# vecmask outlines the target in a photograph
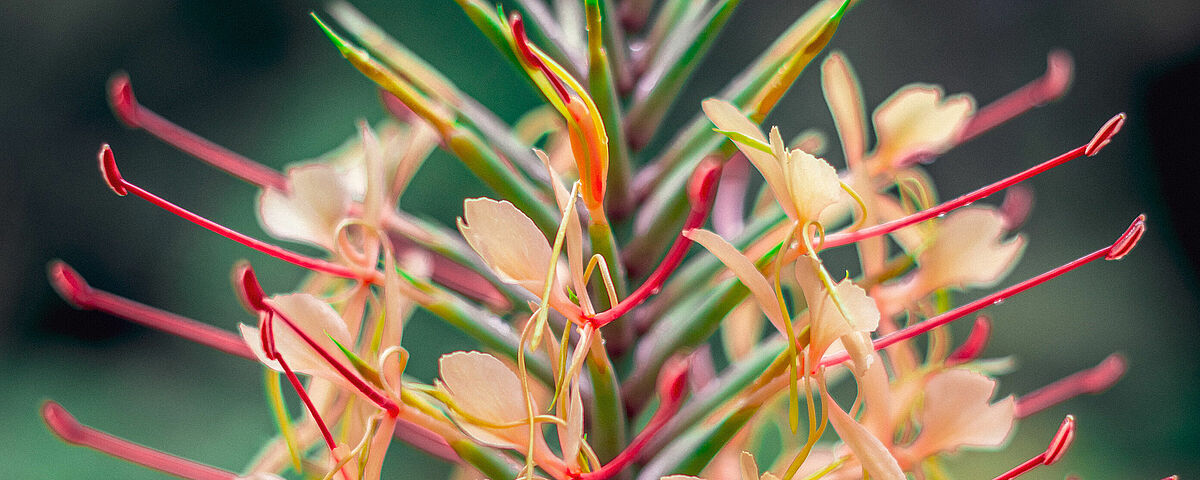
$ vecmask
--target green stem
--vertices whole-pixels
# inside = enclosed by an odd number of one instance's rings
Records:
[[[489,478],[504,479],[516,479],[520,473],[513,463],[496,450],[480,446],[468,439],[461,439],[449,442],[450,447],[466,462]]]
[[[741,0],[724,0],[712,8],[702,26],[684,34],[675,36],[668,41],[688,46],[669,66],[662,70],[651,70],[642,78],[642,83],[653,85],[646,94],[639,95],[629,113],[628,124],[630,132],[635,132],[637,136],[632,139],[636,148],[648,143],[657,131],[663,118],[679,96],[679,92],[689,79],[714,43],[720,32]]]
[[[625,445],[627,421],[617,378],[613,366],[600,342],[595,342],[588,353],[587,366],[592,383],[594,398],[594,408],[590,411],[591,423],[588,440],[599,458],[603,461],[608,461],[615,457]]]
[[[599,0],[586,0],[589,61],[588,90],[601,116],[608,139],[609,155],[609,165],[606,185],[608,208],[618,211],[624,211],[628,209],[631,168],[618,96],[618,88],[613,79],[608,54],[602,43],[602,37],[605,24],[602,20]]]

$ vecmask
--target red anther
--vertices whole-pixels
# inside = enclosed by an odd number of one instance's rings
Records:
[[[47,400],[43,404],[41,410],[42,417],[49,428],[58,436],[67,443],[78,445],[82,445],[86,436],[84,431],[85,427],[77,421],[77,419],[56,402]]]
[[[124,196],[128,194],[125,182],[120,173],[115,162],[115,157],[109,145],[103,143],[99,153],[98,151],[99,168],[109,188],[115,193],[120,196]]]
[[[976,320],[970,333],[962,345],[947,358],[946,363],[952,365],[956,365],[968,362],[978,357],[984,350],[989,340],[991,329],[991,323],[990,318],[984,315],[980,315]]]
[[[534,68],[540,71],[545,75],[560,98],[566,105],[571,103],[571,97],[559,78],[551,72],[539,56],[534,53],[524,27],[523,21],[520,15],[514,12],[510,16],[509,23],[514,36],[514,40],[521,57]]]
[[[1125,113],[1119,113],[1107,121],[1088,144],[1083,153],[1088,156],[1093,156],[1109,143],[1114,135],[1119,132],[1126,119]]]
[[[48,275],[50,283],[57,293],[75,307],[81,309],[90,309],[93,290],[87,282],[77,272],[64,262],[59,260],[53,260],[48,267]]]
[[[256,312],[267,312],[272,309],[266,302],[266,296],[260,284],[257,279],[252,267],[247,262],[236,267],[234,276],[238,284],[237,292],[240,299]]]
[[[1045,465],[1050,465],[1060,460],[1070,446],[1075,436],[1075,418],[1071,415],[1067,415],[1064,419],[1055,435],[1049,444],[1043,455],[1042,463]]]
[[[233,480],[239,477],[234,473],[196,462],[140,445],[81,424],[57,402],[47,401],[42,405],[41,414],[48,427],[63,440],[71,444],[88,447],[115,457],[175,476],[193,480]]]
[[[108,91],[109,101],[111,106],[119,120],[131,128],[141,128],[141,124],[138,118],[138,105],[132,90],[131,82],[127,74],[123,72],[117,72],[110,79],[108,85]]]
[[[1135,219],[1124,233],[1114,242],[1105,258],[1107,260],[1120,260],[1130,252],[1136,245],[1145,232],[1145,214],[1141,214]]]
[[[1070,375],[1018,398],[1016,404],[1015,417],[1020,418],[1027,417],[1082,394],[1092,394],[1101,392],[1111,387],[1126,371],[1126,361],[1122,355],[1113,353],[1096,366]]]

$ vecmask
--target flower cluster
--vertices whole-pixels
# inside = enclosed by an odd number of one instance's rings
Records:
[[[972,204],[1074,159],[1099,153],[1125,121],[1120,113],[1072,150],[950,201],[940,202],[922,165],[1065,91],[1073,73],[1069,55],[1051,52],[1045,76],[988,105],[925,83],[905,86],[875,108],[869,125],[858,79],[844,54],[825,51],[853,1],[821,0],[723,90],[694,108],[698,115],[660,149],[647,147],[664,129],[664,116],[738,2],[668,0],[655,10],[649,1],[602,2],[518,2],[542,41],[530,40],[524,17],[471,0],[458,0],[463,10],[545,102],[511,126],[343,2],[330,7],[338,29],[313,16],[346,60],[378,85],[392,118],[374,126],[361,122],[358,136],[323,158],[278,172],[202,139],[139,104],[127,76],[114,76],[108,93],[119,119],[261,189],[257,207],[261,225],[274,239],[317,247],[320,257],[305,255],[224,227],[125,180],[107,144],[97,158],[103,178],[116,194],[140,197],[197,225],[312,273],[293,292],[265,293],[250,264],[233,265],[235,293],[255,319],[231,333],[94,288],[62,261],[50,265],[50,280],[66,300],[178,335],[262,365],[279,432],[242,473],[229,472],[177,457],[84,426],[53,401],[42,407],[47,425],[64,440],[190,479],[379,478],[390,445],[397,440],[456,466],[459,478],[654,479],[938,478],[944,475],[938,459],[964,449],[998,449],[1008,441],[1019,421],[1079,394],[1103,391],[1125,372],[1121,356],[1020,397],[993,398],[1005,362],[980,358],[993,325],[978,311],[1095,260],[1118,260],[1133,248],[1146,227],[1140,216],[1111,245],[962,305],[952,305],[950,291],[994,289],[1020,257],[1027,240],[1015,232],[1031,209],[1028,190],[1012,189],[997,206]],[[459,158],[497,197],[465,199],[456,231],[398,209],[401,196],[426,157],[439,147]],[[809,64],[818,69],[846,166],[840,171],[824,158],[826,138],[809,130],[786,140],[784,128],[760,124]],[[479,351],[445,353],[436,379],[428,384],[406,375],[405,325],[414,310],[424,309],[479,342]],[[1063,457],[1075,433],[1075,419],[1068,415],[1046,450],[994,478],[1009,479]],[[829,265],[821,258],[827,250],[854,245],[859,265]],[[975,316],[970,335],[956,343],[946,324]],[[782,438],[780,453],[765,455],[755,447],[773,434]],[[284,382],[303,404],[303,412],[288,412]]]

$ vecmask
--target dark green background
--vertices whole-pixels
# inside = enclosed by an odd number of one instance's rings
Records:
[[[42,399],[56,398],[86,423],[192,458],[239,471],[273,430],[255,365],[98,314],[75,311],[54,295],[45,282],[44,265],[54,257],[72,263],[93,285],[230,329],[251,319],[230,295],[227,272],[237,259],[251,259],[269,291],[285,291],[302,276],[298,270],[235,245],[135,199],[112,196],[94,168],[99,143],[111,142],[126,177],[180,204],[243,231],[262,236],[253,216],[254,190],[138,132],[126,130],[110,115],[103,96],[106,78],[119,68],[131,74],[139,100],[169,118],[247,156],[277,168],[321,153],[351,136],[355,119],[383,117],[373,87],[342,60],[306,16],[317,3],[292,1],[0,2],[2,58],[0,214],[0,474],[5,478],[158,478],[157,474],[55,440],[41,424],[36,411]],[[867,0],[848,15],[831,47],[844,51],[860,75],[869,106],[909,81],[940,83],[950,92],[970,92],[985,104],[1042,73],[1046,51],[1062,46],[1076,55],[1078,79],[1066,98],[955,150],[930,167],[943,196],[953,196],[1084,143],[1112,113],[1129,112],[1127,128],[1101,155],[1065,166],[1031,182],[1038,200],[1027,226],[1030,248],[1006,285],[1108,244],[1140,212],[1149,213],[1150,230],[1140,247],[1123,262],[1094,265],[989,310],[997,322],[990,356],[1014,355],[1022,369],[1002,380],[1002,393],[1024,393],[1121,350],[1132,364],[1128,377],[1104,395],[1081,398],[1023,422],[1009,450],[996,455],[965,455],[951,465],[966,478],[988,478],[1040,450],[1065,412],[1078,415],[1078,441],[1062,465],[1038,471],[1028,478],[1059,478],[1071,471],[1088,478],[1148,479],[1200,473],[1200,433],[1195,266],[1194,201],[1200,46],[1200,5],[1190,0],[1143,2],[940,1],[894,2]],[[510,122],[536,98],[448,0],[433,2],[356,2],[360,8]],[[669,119],[676,123],[695,114],[699,100],[719,88],[806,8],[807,2],[749,2],[741,7]],[[438,153],[424,168],[402,204],[448,222],[460,210],[462,196],[486,193],[449,157]],[[834,133],[813,72],[805,74],[769,121],[792,133],[814,126]],[[437,354],[471,345],[428,320],[417,320],[409,338],[413,372],[430,377]],[[422,478],[446,470],[397,447],[388,466],[393,478]]]

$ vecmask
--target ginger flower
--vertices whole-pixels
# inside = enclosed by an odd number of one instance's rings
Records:
[[[506,283],[518,285],[537,297],[541,297],[546,286],[547,273],[552,265],[557,265],[557,259],[553,258],[550,243],[529,217],[508,201],[499,201],[488,198],[475,198],[464,201],[464,214],[458,221],[458,228],[468,243],[491,269]],[[581,308],[571,301],[561,283],[556,282],[551,286],[549,302],[551,307],[570,318],[577,319],[583,314]]]
[[[787,149],[777,128],[772,128],[769,139],[762,134],[758,127],[730,103],[716,99],[707,99],[702,105],[707,116],[719,130],[728,135],[741,152],[748,158],[764,177],[772,193],[789,218],[799,225],[820,221],[822,212],[839,201],[844,195],[837,171],[824,160],[798,149]]]

